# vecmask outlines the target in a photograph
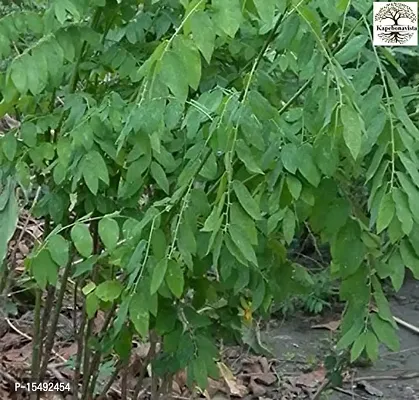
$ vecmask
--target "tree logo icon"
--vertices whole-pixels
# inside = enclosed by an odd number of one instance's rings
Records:
[[[417,25],[418,23],[418,2],[392,2],[388,3],[382,2],[374,2],[374,46],[418,46],[418,40]]]

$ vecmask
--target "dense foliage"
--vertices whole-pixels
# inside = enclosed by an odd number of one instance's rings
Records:
[[[217,375],[217,338],[240,337],[249,344],[254,341],[252,327],[254,313],[268,314],[272,303],[308,290],[313,283],[309,270],[287,258],[287,246],[305,229],[331,247],[331,274],[340,281],[340,298],[347,302],[338,349],[350,348],[352,361],[365,352],[373,360],[377,358],[379,341],[394,350],[398,347],[396,328],[381,282],[388,277],[397,291],[402,285],[407,267],[419,278],[419,177],[418,166],[417,89],[398,63],[395,50],[371,47],[371,6],[368,0],[338,0],[332,8],[327,0],[298,1],[288,0],[53,0],[25,3],[0,19],[0,52],[2,59],[0,114],[16,114],[22,125],[1,137],[0,258],[5,259],[8,241],[14,233],[18,211],[15,187],[38,217],[45,219],[45,237],[26,260],[27,272],[37,284],[37,295],[33,378],[43,378],[54,341],[54,333],[63,299],[70,279],[83,294],[84,313],[79,332],[79,353],[75,361],[76,377],[84,376],[82,391],[86,399],[96,386],[101,360],[128,360],[133,337],[163,342],[159,354],[152,354],[154,374],[167,377],[186,367],[189,382],[205,388],[207,377]],[[107,314],[101,335],[92,337],[92,320],[99,309]],[[417,51],[410,49],[403,57],[417,57]],[[48,330],[42,320],[53,320]],[[48,304],[41,317],[41,302]],[[41,188],[34,200],[33,190]]]

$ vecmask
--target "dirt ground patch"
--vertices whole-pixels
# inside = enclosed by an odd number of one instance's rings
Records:
[[[393,354],[383,347],[380,352],[380,357],[377,363],[371,367],[358,368],[356,372],[357,382],[364,376],[367,380],[367,386],[346,384],[344,387],[345,393],[333,390],[324,392],[320,398],[327,400],[370,399],[380,398],[384,400],[419,400],[419,334],[400,325],[399,332],[401,347],[399,352]],[[276,321],[268,326],[262,336],[271,349],[278,360],[278,372],[284,376],[297,375],[305,368],[322,360],[329,349],[333,332],[327,329],[311,329],[317,321],[312,318],[303,318],[299,316],[283,321]],[[415,326],[419,326],[419,282],[409,278],[399,293],[391,301],[391,307],[395,316]]]

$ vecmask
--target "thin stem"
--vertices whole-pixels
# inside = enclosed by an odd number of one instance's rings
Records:
[[[36,292],[35,308],[34,315],[33,343],[32,356],[32,365],[31,378],[33,382],[38,382],[40,369],[39,371],[41,348],[41,343],[42,339],[41,334],[41,314],[42,294],[42,290],[37,287]],[[36,392],[31,397],[36,399]]]
[[[40,358],[42,358],[43,352],[43,347],[45,334],[47,330],[52,308],[53,308],[53,305],[55,297],[55,292],[56,288],[52,285],[48,285],[47,290],[47,297],[45,302],[44,311],[42,318],[42,322],[41,333],[40,335],[41,339]]]
[[[64,270],[63,275],[61,281],[61,285],[56,302],[54,311],[52,315],[51,323],[45,345],[45,351],[39,377],[41,381],[44,379],[55,340],[55,336],[59,318],[67,285],[68,278],[69,278],[72,265],[72,258],[70,257],[68,262]],[[70,249],[70,255],[72,250]]]
[[[83,356],[84,342],[84,333],[86,322],[86,305],[84,302],[83,307],[82,314],[80,323],[80,327],[78,333],[76,337],[78,346],[75,364],[75,369],[73,385],[73,400],[78,400],[78,390],[81,373],[81,364]]]
[[[90,399],[93,395],[99,373],[100,362],[102,357],[102,352],[99,350],[95,352],[95,353],[89,367],[88,374],[88,384],[83,393],[83,399]],[[101,330],[100,334],[103,338],[107,330],[115,315],[116,308],[118,304],[114,303],[108,313],[105,320]],[[90,381],[89,377],[92,377],[91,382]]]
[[[139,396],[147,370],[147,367],[151,360],[155,358],[157,346],[157,339],[156,335],[155,335],[150,332],[150,347],[146,357],[145,358],[143,363],[142,366],[139,377],[137,378],[137,382],[136,386],[134,390],[134,394],[132,398],[133,400],[137,400]]]
[[[98,400],[106,400],[106,396],[108,392],[117,378],[120,372],[123,368],[125,366],[124,362],[120,360],[117,364],[114,371],[112,375],[108,380],[106,384],[103,388],[98,398]],[[124,376],[127,376],[127,373],[124,373]],[[122,393],[121,396],[122,398]]]

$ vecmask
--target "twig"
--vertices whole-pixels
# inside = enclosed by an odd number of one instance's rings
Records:
[[[67,281],[70,275],[72,263],[71,256],[64,270],[63,275],[61,281],[61,286],[56,299],[55,308],[51,316],[51,322],[48,333],[46,338],[43,359],[39,373],[39,379],[42,381],[44,377],[49,361],[50,356],[54,346],[55,340],[56,331],[61,309],[66,289]]]
[[[398,375],[384,375],[360,377],[354,378],[353,382],[358,383],[362,381],[367,381],[388,380],[403,380],[414,379],[419,377],[419,372],[412,372],[410,373],[405,373]]]
[[[419,350],[419,346],[415,346],[415,347],[405,349],[395,352],[391,352],[385,353],[380,357],[382,358],[390,356],[394,356],[400,354],[408,352],[414,352]]]
[[[368,398],[360,395],[352,391],[347,390],[339,387],[333,387],[332,389],[335,391],[345,394],[349,396],[351,396],[351,398],[355,398],[356,397],[360,398],[364,400],[368,400]]]
[[[330,384],[330,380],[329,379],[325,379],[320,386],[314,395],[311,399],[312,400],[317,400],[321,397],[320,396],[326,389],[329,385]]]
[[[42,342],[41,331],[41,313],[42,293],[41,289],[37,287],[36,292],[36,299],[34,317],[33,335],[32,346],[32,364],[31,377],[32,381],[37,382],[39,378],[41,355],[41,346]],[[36,400],[38,395],[36,392],[30,394],[30,399]]]
[[[394,319],[398,324],[411,331],[414,333],[419,334],[419,327],[413,325],[397,317],[393,317]]]
[[[60,382],[67,383],[68,381],[58,370],[58,369],[54,367],[49,365],[48,368],[48,369]]]
[[[124,365],[124,363],[123,362],[119,362],[116,367],[112,375],[108,380],[106,384],[102,390],[98,398],[98,400],[105,400],[108,392],[111,389],[114,382],[118,376],[119,373]],[[123,392],[122,390],[121,395]]]
[[[4,372],[1,368],[0,370],[0,376],[4,378],[10,382],[11,383],[16,384],[17,382],[17,380],[11,375],[5,371]]]
[[[84,334],[86,322],[86,304],[84,300],[83,306],[83,310],[81,318],[79,330],[75,336],[78,344],[77,349],[76,361],[75,362],[74,380],[73,384],[74,388],[73,400],[77,400],[77,394],[81,373],[81,365],[83,357],[84,345]]]
[[[23,332],[13,325],[9,318],[5,318],[6,321],[10,327],[12,329],[17,333],[28,340],[31,341],[34,339],[30,337],[30,336]],[[69,361],[66,359],[56,352],[57,351],[52,350],[52,353],[62,361],[65,363],[66,363]]]
[[[138,378],[137,379],[137,383],[134,390],[134,394],[132,398],[134,400],[135,400],[139,399],[142,394],[145,391],[141,389],[144,381],[145,376],[147,372],[147,367],[151,360],[153,360],[156,354],[157,340],[154,335],[150,335],[150,346],[147,354],[142,364],[140,374]]]

